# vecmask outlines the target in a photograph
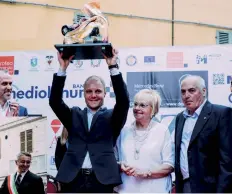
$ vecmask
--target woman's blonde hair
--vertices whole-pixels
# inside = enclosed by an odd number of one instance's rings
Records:
[[[155,90],[147,89],[143,89],[141,90],[137,93],[136,94],[134,97],[134,101],[137,101],[142,98],[145,98],[151,106],[152,107],[151,118],[156,115],[159,111],[161,103],[161,99],[160,94]]]
[[[66,144],[68,137],[68,132],[66,128],[64,126],[61,134],[61,145],[62,145]]]

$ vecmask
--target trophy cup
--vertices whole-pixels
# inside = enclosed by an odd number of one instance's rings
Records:
[[[101,59],[104,59],[103,54],[109,57],[113,57],[111,43],[108,43],[108,22],[106,18],[100,10],[100,5],[98,1],[93,1],[84,5],[84,7],[82,10],[83,15],[79,14],[76,23],[70,26],[66,25],[62,27],[61,31],[64,36],[63,44],[56,44],[55,47],[60,53],[63,53],[62,58],[67,60],[70,56],[74,55],[73,60]]]

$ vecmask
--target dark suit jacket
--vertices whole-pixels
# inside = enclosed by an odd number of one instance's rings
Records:
[[[54,112],[69,132],[69,146],[60,167],[56,178],[59,182],[67,183],[71,182],[77,175],[83,164],[87,151],[89,152],[90,158],[95,175],[100,182],[105,185],[116,185],[121,184],[120,172],[116,161],[113,148],[117,138],[126,121],[129,105],[129,99],[127,90],[121,74],[113,76],[111,78],[116,98],[116,103],[113,110],[104,108],[98,111],[93,117],[90,129],[88,131],[87,113],[87,109],[82,110],[78,107],[69,108],[62,99],[62,93],[65,81],[65,77],[60,77],[55,74],[53,80],[51,91],[50,99],[49,103]]]
[[[58,171],[60,166],[60,165],[62,161],[67,150],[66,144],[62,145],[61,144],[61,137],[58,137],[57,142],[56,148],[55,151],[55,164]]]
[[[201,193],[232,192],[232,108],[212,104],[207,101],[200,114],[193,130],[187,153],[190,179],[191,191]],[[183,186],[183,179],[180,167],[180,154],[182,134],[185,120],[182,113],[178,114],[176,119],[175,144],[175,163],[176,185],[176,192],[178,193],[182,192]]]
[[[19,186],[18,191],[19,194],[45,194],[44,189],[44,187],[43,183],[42,178],[33,173],[29,171],[28,171],[25,175]],[[0,193],[3,194],[10,194],[7,186],[8,182],[7,177],[6,177],[3,183],[1,188],[0,189]]]
[[[23,107],[24,106],[19,106],[18,115],[19,116],[28,116],[27,108]]]

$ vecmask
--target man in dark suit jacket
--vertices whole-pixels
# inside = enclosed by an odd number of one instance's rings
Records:
[[[97,76],[92,76],[87,79],[84,84],[84,95],[87,106],[83,111],[78,107],[69,108],[62,99],[62,94],[65,81],[65,72],[71,59],[64,61],[58,52],[58,58],[60,65],[60,69],[58,73],[54,75],[49,103],[54,112],[68,131],[68,141],[69,145],[56,177],[59,182],[67,184],[68,192],[73,193],[86,193],[84,192],[93,193],[104,192],[112,193],[114,186],[121,184],[120,171],[115,158],[113,149],[117,138],[126,121],[129,105],[129,99],[127,90],[121,74],[118,69],[117,60],[117,51],[113,49],[113,58],[106,58],[106,63],[108,64],[112,82],[116,98],[116,103],[113,109],[108,109],[103,106],[104,98],[106,93],[104,80]]]
[[[27,110],[25,107],[21,106],[20,107],[18,103],[12,102],[10,101],[11,97],[12,89],[12,85],[13,79],[11,75],[4,71],[0,70],[0,116],[26,116],[28,115]]]
[[[176,186],[176,193],[216,193],[232,192],[232,112],[232,108],[212,104],[206,100],[206,91],[205,82],[200,76],[193,76],[189,75],[181,83],[181,93],[183,102],[186,108],[186,110],[178,114],[176,119],[175,136],[175,164]]]
[[[31,156],[29,153],[23,152],[18,155],[16,162],[17,168],[17,172],[13,174],[6,177],[0,189],[0,193],[3,194],[11,194],[16,192],[11,192],[15,189],[17,190],[18,194],[45,194],[44,189],[42,178],[33,173],[29,171],[29,169],[31,162]]]

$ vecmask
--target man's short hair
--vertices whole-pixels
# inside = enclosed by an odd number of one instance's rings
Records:
[[[104,92],[106,92],[106,88],[105,90],[106,86],[104,80],[99,76],[93,75],[89,77],[85,80],[84,85],[84,91],[85,89],[87,84],[90,80],[99,81],[100,81],[103,86],[104,90]]]
[[[21,156],[26,156],[31,158],[32,157],[30,153],[28,152],[20,152],[17,156],[17,162],[19,160]]]
[[[182,84],[185,80],[190,78],[191,80],[191,78],[195,79],[197,83],[197,87],[201,90],[204,90],[202,89],[206,88],[205,80],[200,76],[196,75],[188,75],[184,77],[181,81],[180,85],[182,86]]]

